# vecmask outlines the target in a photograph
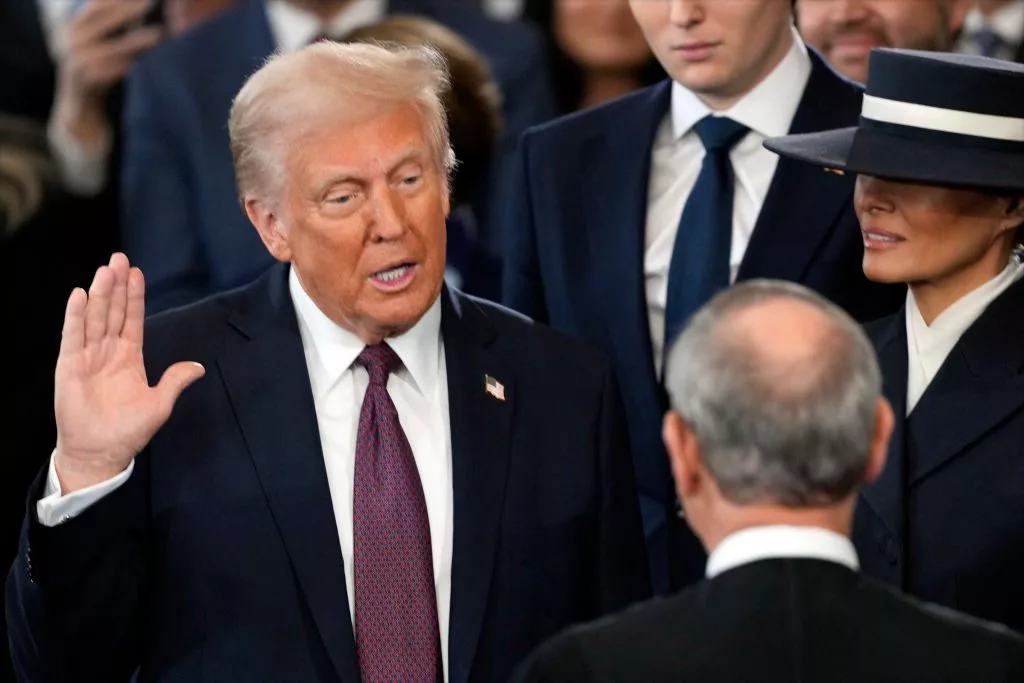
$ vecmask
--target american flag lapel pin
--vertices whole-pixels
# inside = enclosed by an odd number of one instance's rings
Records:
[[[503,384],[498,381],[493,377],[489,375],[485,375],[484,379],[485,381],[485,391],[497,399],[503,401],[505,400],[505,389]]]

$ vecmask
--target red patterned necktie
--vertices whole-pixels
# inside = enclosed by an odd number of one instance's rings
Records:
[[[402,364],[397,355],[385,342],[366,347],[355,362],[367,370],[370,381],[361,408],[356,446],[353,507],[356,645],[363,683],[389,682],[432,683],[442,679],[439,630],[432,561],[431,539],[425,500],[412,450],[399,422],[397,410],[387,390],[388,376]]]

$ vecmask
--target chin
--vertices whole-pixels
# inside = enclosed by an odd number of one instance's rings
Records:
[[[863,263],[863,271],[868,280],[882,284],[889,284],[906,283],[913,279],[912,273],[905,268],[899,267],[894,264],[879,263],[879,259],[865,256]]]

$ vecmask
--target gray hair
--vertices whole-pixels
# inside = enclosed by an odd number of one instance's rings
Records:
[[[438,168],[447,180],[455,165],[455,157],[450,145],[448,125],[442,100],[451,83],[444,58],[431,47],[360,43],[344,44],[322,41],[294,53],[274,55],[241,88],[232,105],[228,125],[239,196],[243,204],[248,194],[268,196],[279,191],[283,185],[286,165],[284,150],[300,139],[323,131],[323,122],[343,125],[361,121],[403,104],[413,104],[422,112],[427,135]]]
[[[681,415],[695,435],[705,464],[725,496],[736,505],[771,501],[791,508],[833,503],[851,494],[863,479],[876,426],[877,401],[881,394],[881,377],[874,350],[861,328],[842,310],[799,284],[755,279],[722,291],[697,313],[672,346],[667,362],[666,381],[673,409]],[[737,315],[763,303],[780,300],[803,302],[823,315],[823,331],[813,351],[785,361],[765,356],[762,336],[728,329]]]

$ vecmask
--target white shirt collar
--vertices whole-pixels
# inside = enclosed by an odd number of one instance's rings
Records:
[[[325,24],[317,16],[298,7],[285,0],[267,0],[266,7],[268,20],[279,51],[283,53],[295,52],[309,44],[316,36],[322,32],[333,37],[340,37],[355,29],[378,22],[386,16],[387,11],[386,0],[353,0],[331,20]]]
[[[968,36],[988,27],[1010,44],[1016,45],[1024,41],[1024,0],[1013,0],[998,9],[987,17],[975,6],[970,11],[965,19],[963,31]]]
[[[936,374],[963,334],[982,314],[989,305],[1013,284],[1024,276],[1024,266],[1015,255],[1000,274],[957,300],[932,321],[931,326],[925,323],[912,292],[908,288],[905,319],[908,349],[908,389],[906,410],[907,414],[911,412]]]
[[[310,379],[316,399],[322,397],[353,364],[366,345],[353,333],[341,327],[327,317],[305,291],[293,267],[289,273],[289,288],[303,338],[311,344],[316,367],[320,370]],[[441,348],[441,302],[440,295],[419,321],[407,333],[385,340],[402,361],[404,367],[395,373],[407,376],[423,396],[433,397],[440,370]]]
[[[786,558],[805,558],[835,562],[856,571],[859,567],[856,551],[849,538],[824,528],[781,525],[773,525],[747,528],[733,533],[722,540],[709,557],[705,574],[709,579],[737,567],[760,560]]]
[[[711,114],[728,117],[746,126],[751,130],[766,138],[781,136],[788,134],[811,72],[811,62],[806,45],[793,28],[793,45],[772,72],[748,93],[729,109],[721,112],[713,112],[692,92],[677,82],[673,82],[672,89],[671,112],[674,136],[677,140],[689,132],[698,121]]]

